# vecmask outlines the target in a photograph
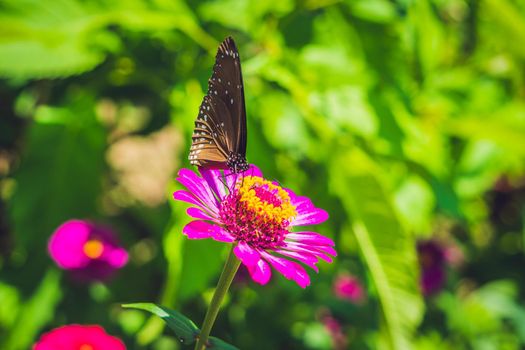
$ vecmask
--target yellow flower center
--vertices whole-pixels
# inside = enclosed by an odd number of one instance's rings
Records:
[[[268,221],[281,223],[285,221],[289,221],[297,215],[295,208],[291,203],[288,193],[281,187],[269,181],[259,177],[251,176],[246,176],[238,185],[238,190],[241,197],[240,201],[244,203],[247,209],[263,217]]]
[[[92,345],[86,344],[82,344],[79,348],[79,350],[94,350],[94,347]]]
[[[279,186],[262,178],[253,176],[247,176],[238,181],[234,190],[222,200],[219,212],[220,218],[226,230],[236,237],[236,241],[246,243],[255,248],[270,249],[280,245],[288,233],[291,221],[297,214],[295,209],[287,192]]]
[[[103,243],[99,240],[95,239],[91,239],[86,242],[83,247],[83,251],[85,255],[92,259],[96,259],[100,257],[103,253],[104,247]],[[85,346],[89,346],[89,348],[81,348],[81,350],[93,350],[90,344]]]

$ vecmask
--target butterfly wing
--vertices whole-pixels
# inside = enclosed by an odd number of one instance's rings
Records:
[[[201,104],[198,117],[195,122],[194,132],[192,136],[192,144],[190,150],[189,159],[191,164],[204,167],[225,168],[227,162],[230,150],[233,146],[232,141],[229,135],[233,134],[233,127],[228,109],[220,99],[212,96],[206,95]]]
[[[234,152],[245,157],[246,153],[247,134],[245,102],[243,83],[241,68],[240,57],[234,41],[231,37],[227,37],[220,45],[216,56],[216,62],[213,70],[213,74],[209,82],[208,94],[212,93],[219,97],[229,109],[234,130]]]
[[[239,54],[233,39],[229,36],[220,44],[217,54],[212,76],[209,80],[207,94],[204,98],[199,111],[199,115],[195,123],[195,130],[193,135],[189,158],[191,164],[200,166],[224,168],[228,166],[228,161],[232,157],[241,159],[241,164],[245,163],[247,136],[246,117],[243,84]]]

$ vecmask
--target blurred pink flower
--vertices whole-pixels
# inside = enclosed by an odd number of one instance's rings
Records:
[[[355,303],[362,303],[365,299],[365,294],[364,289],[361,283],[357,277],[347,274],[340,274],[335,280],[333,284],[333,290],[335,295],[340,299],[349,301]]]
[[[348,340],[339,321],[332,316],[332,315],[328,313],[322,317],[321,321],[325,328],[331,336],[332,340],[333,350],[342,350],[347,349]]]
[[[118,338],[108,335],[102,327],[97,325],[88,325],[90,326],[72,324],[56,328],[47,333],[43,334],[37,343],[33,345],[33,350],[125,350],[126,348],[123,342]]]
[[[116,270],[123,267],[128,262],[128,254],[124,248],[120,247],[112,231],[106,227],[86,221],[80,220],[69,220],[64,223],[54,232],[49,241],[48,248],[50,255],[60,268],[67,270],[73,271],[76,277],[85,280],[102,280],[110,276]]]
[[[446,280],[446,269],[445,250],[436,240],[427,240],[425,241],[418,241],[417,246],[418,256],[421,270],[420,277],[420,285],[422,292],[425,296],[429,296],[438,292],[443,288]]]
[[[453,242],[449,242],[444,249],[444,256],[446,261],[448,265],[454,268],[460,268],[465,262],[465,255],[463,251],[460,246],[459,246]]]
[[[198,220],[190,222],[182,231],[191,239],[211,238],[218,241],[235,244],[234,252],[237,257],[247,268],[253,281],[263,285],[271,279],[271,266],[286,278],[295,281],[302,289],[310,284],[310,278],[302,265],[289,259],[294,259],[318,271],[316,264],[320,258],[330,263],[336,254],[332,240],[313,231],[290,232],[293,227],[319,224],[327,220],[328,215],[325,211],[314,206],[310,199],[296,195],[295,193],[263,178],[260,170],[252,165],[245,173],[235,174],[214,169],[199,168],[200,176],[188,169],[181,169],[178,174],[178,181],[188,189],[174,192],[174,198],[195,205],[186,212]]]

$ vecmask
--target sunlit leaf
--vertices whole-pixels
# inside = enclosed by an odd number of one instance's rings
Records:
[[[385,0],[361,0],[359,1],[348,1],[351,5],[352,13],[356,16],[368,20],[379,23],[392,21],[396,18],[396,14],[394,5],[390,2]]]
[[[12,325],[16,318],[20,307],[20,296],[17,289],[13,286],[0,282],[0,300],[3,300],[0,304],[0,325],[4,328],[8,328]]]
[[[14,175],[17,185],[11,201],[10,212],[12,223],[17,233],[17,241],[27,248],[36,246],[43,247],[53,231],[66,219],[89,217],[94,210],[101,186],[101,174],[104,163],[104,153],[106,144],[104,127],[96,120],[91,98],[84,96],[78,96],[68,100],[70,104],[66,107],[45,108],[53,123],[33,123],[28,130],[28,142],[24,150],[20,165]],[[46,253],[40,248],[37,254]]]
[[[18,79],[47,78],[62,77],[84,73],[93,69],[104,61],[107,55],[118,50],[121,44],[119,37],[108,27],[119,26],[132,30],[147,30],[151,31],[179,29],[194,38],[204,46],[210,48],[216,44],[197,24],[190,9],[182,2],[173,2],[169,5],[153,8],[140,1],[132,2],[114,2],[106,4],[102,2],[86,4],[77,0],[42,1],[34,0],[9,1],[2,2],[2,12],[0,12],[0,76]]]
[[[258,2],[247,2],[231,0],[216,0],[211,2],[207,2],[202,5],[200,11],[206,19],[215,21],[227,26],[244,30],[249,30],[253,29],[259,24],[264,15],[283,15],[289,12],[293,9],[293,2],[288,0],[273,2],[268,2],[264,1]],[[231,13],[235,13],[235,16],[231,16]]]
[[[79,2],[72,0],[50,1],[38,1],[27,0],[23,1],[8,1],[4,3],[5,9],[0,15],[0,33],[5,34],[0,43],[0,75],[5,77],[28,78],[56,77],[77,74],[90,70],[103,61],[108,50],[115,49],[118,42],[116,38],[108,32],[101,32],[104,22],[102,18],[96,16],[88,17],[90,11]]]
[[[361,152],[356,150],[335,159],[330,170],[333,187],[332,192],[338,196],[352,221],[352,226],[363,259],[368,267],[370,275],[374,282],[381,305],[385,329],[389,345],[395,349],[409,349],[414,332],[421,319],[422,313],[422,301],[418,289],[418,272],[414,238],[405,231],[397,219],[389,198],[382,187],[380,180],[379,168]]]
[[[431,232],[431,223],[429,219],[432,215],[435,205],[435,198],[429,184],[425,182],[420,178],[413,176],[404,179],[400,186],[394,194],[394,203],[401,220],[402,219],[406,223],[406,227],[412,229],[412,232]]]

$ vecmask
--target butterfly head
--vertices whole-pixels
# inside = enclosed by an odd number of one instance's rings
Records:
[[[230,170],[235,173],[238,173],[243,172],[249,169],[249,165],[247,162],[246,158],[242,155],[238,153],[230,152],[230,153],[227,160],[227,165]]]

